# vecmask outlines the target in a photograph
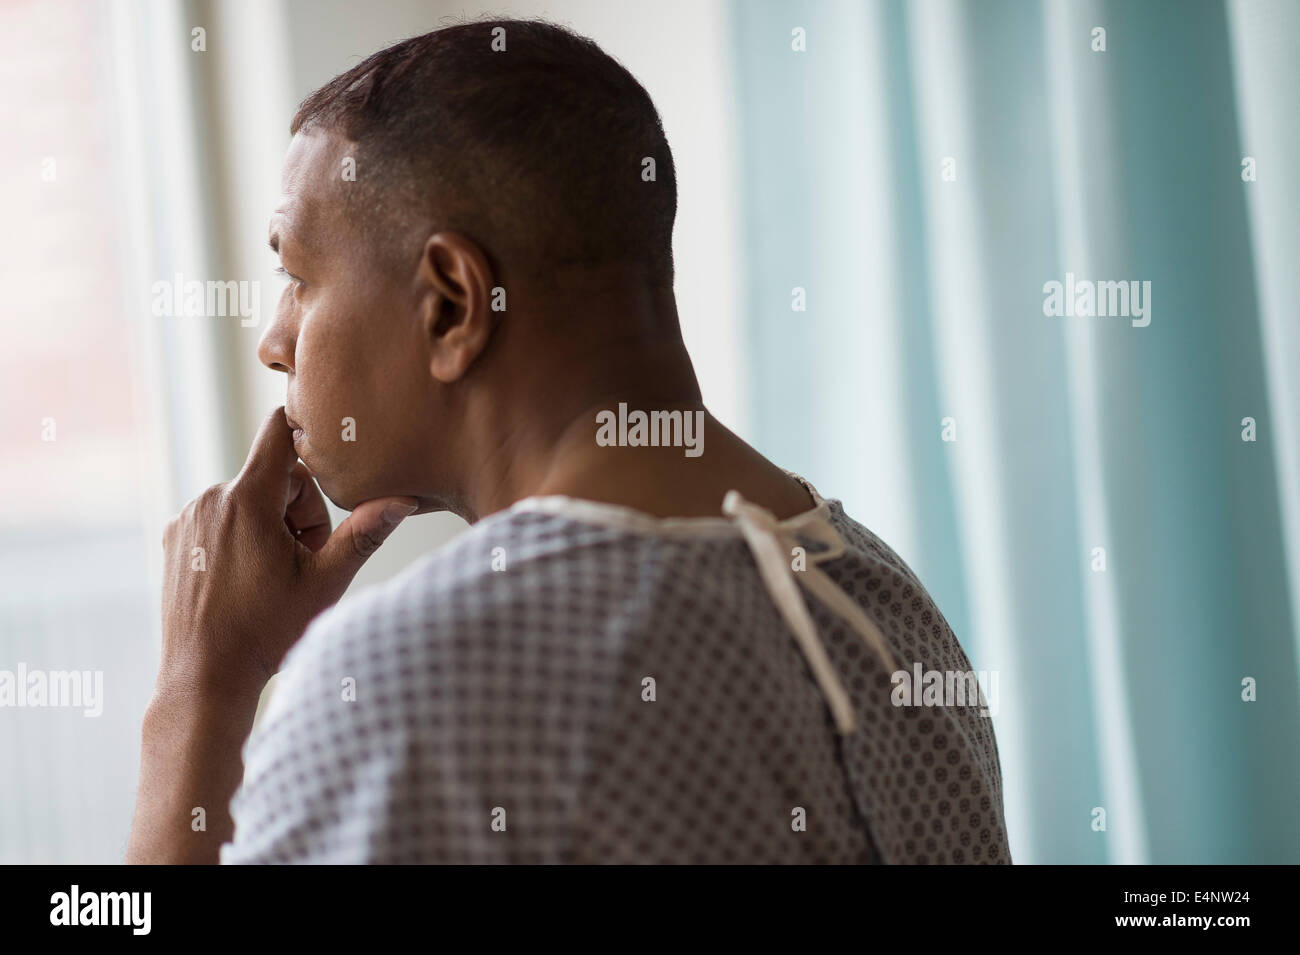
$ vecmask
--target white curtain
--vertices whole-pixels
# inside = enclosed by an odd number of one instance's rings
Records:
[[[1295,194],[1297,5],[1283,2],[1044,2],[1040,0],[848,2],[732,3],[738,86],[754,435],[764,451],[806,475],[894,545],[921,575],[979,668],[1000,673],[999,735],[1013,855],[1020,862],[1263,862],[1300,858],[1300,708],[1297,704],[1298,423]],[[1046,316],[1044,285],[1075,280],[1151,282],[1150,317]],[[1254,158],[1257,181],[1243,181],[1243,158]]]

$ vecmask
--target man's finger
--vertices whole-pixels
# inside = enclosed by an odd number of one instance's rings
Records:
[[[338,526],[322,548],[313,557],[313,567],[333,600],[340,596],[360,568],[399,524],[419,507],[416,499],[407,497],[373,499],[360,505]]]
[[[294,534],[296,539],[309,550],[315,552],[322,548],[330,536],[332,523],[324,498],[305,463],[298,462],[290,473],[289,498],[285,513],[286,524]]]
[[[288,479],[298,460],[297,453],[293,443],[293,432],[286,419],[283,405],[275,409],[264,421],[253,442],[245,464],[236,480],[242,483],[258,485],[267,492],[280,491],[284,496],[275,503],[281,507],[287,503]]]

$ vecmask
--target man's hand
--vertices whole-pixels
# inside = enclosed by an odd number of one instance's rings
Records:
[[[305,466],[299,463],[283,408],[277,408],[260,428],[244,468],[233,481],[206,490],[169,524],[164,536],[163,648],[155,692],[144,721],[141,776],[127,862],[217,862],[219,846],[234,833],[227,805],[242,775],[240,749],[251,727],[260,692],[313,618],[338,600],[360,567],[417,504],[414,498],[382,498],[363,503],[331,533],[327,505]],[[193,824],[202,808],[205,828]]]
[[[415,498],[381,498],[361,504],[332,534],[325,501],[306,468],[298,460],[283,408],[276,408],[260,429],[243,469],[233,481],[214,486],[189,503],[164,533],[163,642],[159,692],[176,689],[223,693],[259,692],[312,619],[339,599],[361,566],[398,524],[416,508]]]

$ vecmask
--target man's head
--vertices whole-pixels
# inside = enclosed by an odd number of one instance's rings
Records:
[[[580,387],[584,361],[600,363],[601,342],[644,345],[648,363],[659,349],[681,349],[672,296],[671,232],[676,208],[675,169],[657,112],[641,84],[592,42],[560,27],[536,21],[501,20],[462,24],[408,40],[375,54],[307,97],[293,119],[280,205],[270,222],[271,241],[290,280],[258,352],[265,365],[288,374],[287,414],[297,426],[300,453],[329,497],[345,508],[377,495],[415,495],[432,507],[456,507],[467,454],[481,453],[493,415],[510,414],[547,384]]]

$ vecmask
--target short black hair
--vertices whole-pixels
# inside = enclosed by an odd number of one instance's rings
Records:
[[[493,19],[459,23],[403,41],[377,52],[306,97],[293,118],[290,133],[316,128],[338,132],[357,145],[357,185],[371,220],[416,213],[429,224],[466,233],[500,264],[538,275],[556,267],[621,261],[640,266],[657,281],[672,283],[671,235],[676,212],[676,173],[660,117],[648,93],[627,70],[592,41],[558,24],[538,19]],[[653,159],[653,182],[642,174]]]

